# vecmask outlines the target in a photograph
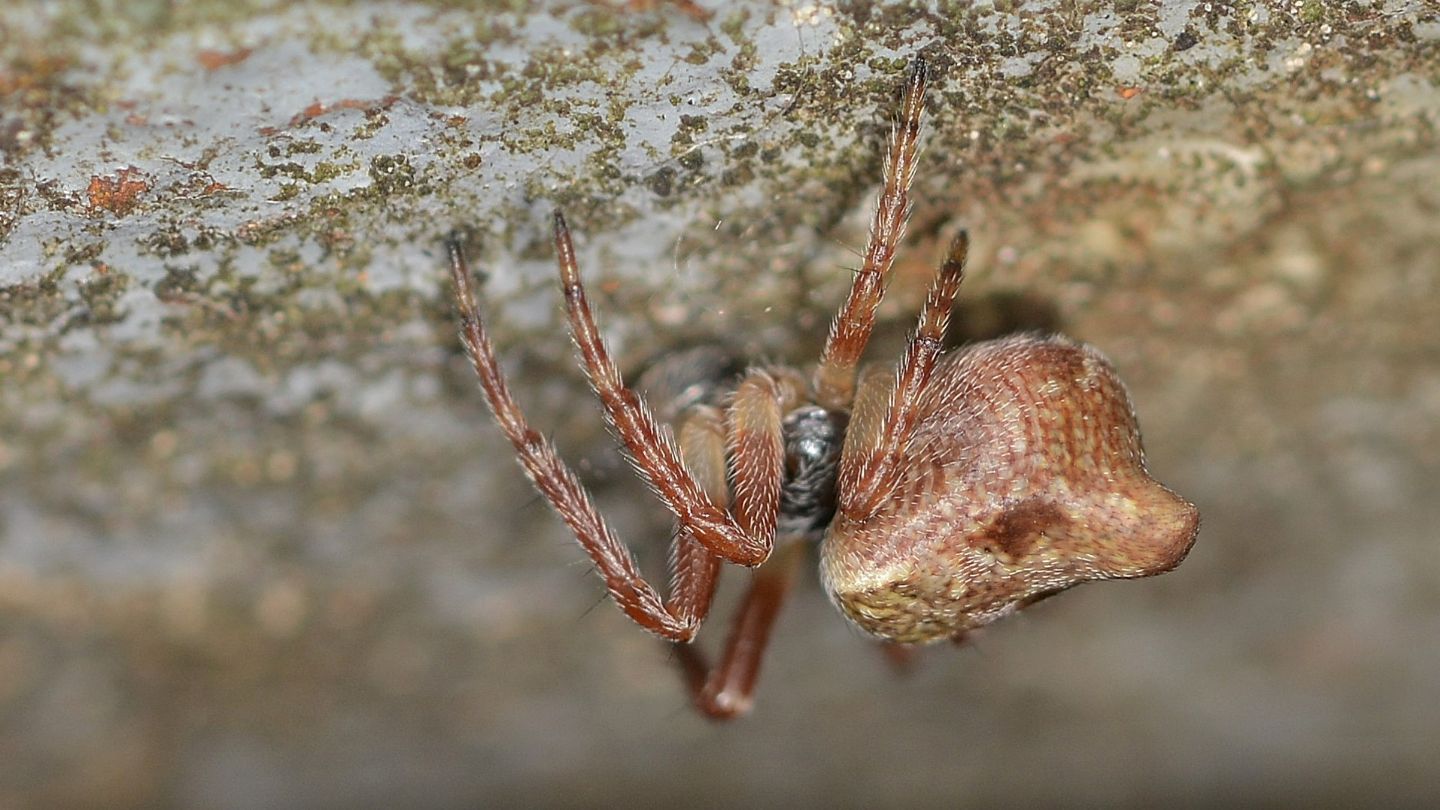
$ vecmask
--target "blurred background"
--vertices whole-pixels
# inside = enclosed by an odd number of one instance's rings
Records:
[[[0,807],[200,807],[694,805],[1322,804],[1435,802],[1440,741],[1440,491],[1440,17],[1429,3],[1048,2],[903,4],[790,2],[606,3],[21,0],[0,11]],[[561,330],[547,215],[566,208],[604,330],[627,371],[688,345],[721,344],[763,359],[812,363],[862,244],[900,75],[919,50],[935,67],[914,215],[870,357],[895,358],[946,234],[965,226],[976,240],[956,340],[1025,328],[1061,329],[1106,351],[1131,385],[1155,476],[1199,504],[1205,524],[1189,561],[1164,578],[1082,587],[991,629],[969,648],[932,648],[901,676],[829,606],[810,573],[779,622],[751,718],[722,727],[693,715],[666,650],[608,604],[575,543],[530,490],[489,418],[455,337],[441,240],[458,228],[486,276],[487,312],[520,401],[581,471],[615,524],[658,578],[669,521],[614,453]],[[717,616],[749,575],[731,569]]]

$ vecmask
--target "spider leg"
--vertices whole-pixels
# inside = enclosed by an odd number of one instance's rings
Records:
[[[885,281],[904,231],[910,208],[908,193],[917,165],[918,137],[928,74],[925,62],[918,57],[912,64],[906,87],[901,116],[891,134],[884,171],[884,186],[879,197],[862,266],[856,274],[847,298],[832,323],[814,380],[817,404],[831,410],[844,410],[849,407],[855,388],[856,370],[873,328],[876,310],[883,297]]]
[[[748,535],[761,541],[768,547],[773,546],[779,511],[784,469],[782,421],[784,413],[798,404],[804,385],[803,379],[778,369],[774,372],[752,371],[742,379],[727,410],[728,454],[733,492],[732,515]]]
[[[702,712],[713,719],[729,719],[747,713],[753,704],[753,695],[762,661],[774,623],[792,584],[805,548],[805,542],[787,542],[778,546],[769,564],[754,572],[752,581],[735,616],[719,663],[712,668],[701,652],[691,645],[675,646],[694,705]]]
[[[708,615],[722,560],[707,550],[689,532],[677,527],[677,534],[671,550],[670,570],[673,613],[693,618],[697,625]],[[708,496],[721,507],[726,507],[729,495],[726,474],[725,441],[722,416],[716,408],[699,406],[693,409],[681,425],[679,441],[684,460],[688,468],[695,471],[697,479]]]
[[[756,370],[747,374],[737,387],[727,411],[729,473],[733,488],[732,514],[747,533],[774,545],[784,471],[782,415],[800,401],[804,379],[777,369],[771,372]],[[687,645],[676,648],[696,708],[712,718],[725,719],[745,713],[750,707],[762,657],[772,626],[790,586],[802,549],[800,543],[789,543],[772,555],[771,561],[756,571],[748,591],[734,619],[719,665],[711,669],[699,651]],[[681,431],[687,463],[691,463],[687,431]]]
[[[747,533],[726,510],[712,502],[680,458],[671,429],[658,421],[640,395],[626,387],[600,336],[579,274],[569,230],[561,213],[555,212],[555,241],[572,337],[581,354],[583,367],[603,406],[608,419],[642,477],[688,533],[711,552],[733,563],[753,567],[764,561],[770,552],[770,544]]]
[[[962,231],[953,241],[927,295],[916,330],[912,334],[889,391],[888,404],[877,425],[872,410],[866,416],[855,452],[845,452],[842,457],[838,488],[840,510],[851,519],[862,520],[870,516],[891,493],[902,468],[902,461],[915,427],[917,402],[929,381],[942,349],[941,342],[947,326],[953,302],[963,278],[969,237]]]
[[[850,420],[845,435],[841,461],[841,471],[857,463],[853,460],[863,458],[874,452],[879,443],[883,419],[888,406],[889,395],[894,386],[895,373],[888,365],[872,364],[865,367],[860,371],[857,389],[850,412]]]
[[[643,628],[672,641],[691,641],[708,609],[718,563],[703,557],[704,549],[689,546],[683,530],[672,559],[674,597],[667,604],[640,572],[630,551],[616,538],[569,466],[558,456],[553,445],[530,426],[511,394],[474,299],[468,266],[457,241],[449,242],[452,276],[461,317],[461,338],[495,419],[513,446],[519,462],[539,492],[544,495],[594,563],[610,595],[623,612]],[[717,415],[713,417],[713,449],[696,451],[719,457],[718,470],[715,462],[698,463],[699,468],[710,470],[705,481],[723,501],[723,444]]]

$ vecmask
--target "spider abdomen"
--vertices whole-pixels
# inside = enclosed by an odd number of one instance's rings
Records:
[[[1061,590],[1088,580],[1149,576],[1174,568],[1188,552],[1198,529],[1198,511],[1148,475],[1130,398],[1107,360],[1094,349],[1062,337],[1019,336],[977,344],[944,357],[918,405],[916,428],[905,453],[906,465],[881,508],[862,520],[836,515],[822,549],[822,571],[833,600],[854,623],[874,635],[900,642],[925,642],[960,635]]]

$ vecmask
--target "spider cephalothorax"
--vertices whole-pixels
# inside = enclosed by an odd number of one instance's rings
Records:
[[[882,640],[910,644],[962,638],[970,631],[1086,580],[1151,576],[1178,565],[1196,538],[1199,515],[1193,506],[1148,476],[1128,393],[1099,351],[1061,336],[1020,336],[984,342],[944,355],[940,343],[962,275],[969,242],[963,234],[953,241],[926,298],[919,322],[897,367],[858,368],[909,208],[927,71],[917,59],[906,81],[902,113],[890,139],[885,177],[862,267],[831,327],[819,364],[811,376],[783,366],[748,370],[726,397],[689,395],[677,437],[623,381],[603,344],[581,282],[567,225],[556,212],[555,239],[571,332],[606,417],[642,476],[677,520],[669,597],[662,599],[606,524],[572,471],[525,419],[510,393],[475,303],[459,242],[450,244],[452,272],[462,319],[462,339],[495,416],[527,474],[587,551],[615,603],[643,628],[682,646],[692,640],[709,609],[721,561],[759,568],[739,609],[719,664],[710,668],[690,646],[679,647],[692,696],[700,710],[719,718],[747,711],[767,637],[808,539],[822,536],[820,572],[835,604],[857,626]]]

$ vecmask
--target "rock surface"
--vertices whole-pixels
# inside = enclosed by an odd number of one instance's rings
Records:
[[[1424,1],[1324,2],[712,3],[708,20],[676,6],[419,2],[28,2],[0,8],[0,806],[201,806],[893,803],[944,805],[1043,802],[1433,800],[1440,638],[1440,149],[1440,15]],[[861,244],[899,74],[922,49],[937,69],[914,216],[871,356],[896,355],[945,233],[964,225],[976,239],[960,317],[971,336],[1017,327],[1060,328],[1107,351],[1132,386],[1155,475],[1200,504],[1205,523],[1190,561],[1163,579],[1080,589],[995,628],[970,650],[931,650],[909,678],[897,678],[807,582],[780,623],[753,719],[718,729],[690,715],[664,650],[604,603],[572,540],[529,491],[487,415],[456,341],[440,245],[458,227],[487,275],[487,310],[520,399],[594,484],[603,506],[658,573],[668,524],[613,454],[561,333],[547,212],[565,207],[611,343],[629,370],[677,347],[720,341],[758,357],[810,363]]]

